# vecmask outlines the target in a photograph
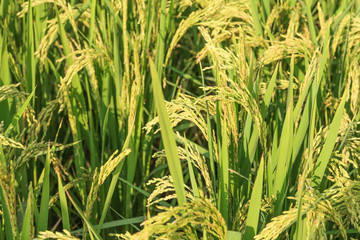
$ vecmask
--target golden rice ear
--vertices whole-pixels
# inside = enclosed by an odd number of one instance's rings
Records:
[[[91,188],[89,193],[86,205],[86,217],[90,217],[93,208],[93,204],[95,203],[100,186],[104,183],[107,178],[114,170],[126,156],[130,154],[131,150],[127,149],[122,152],[118,155],[118,151],[115,151],[111,157],[109,159],[104,165],[100,167],[99,171],[98,168],[95,169],[93,177],[92,182]]]
[[[204,20],[208,17],[206,16],[210,16],[213,14],[220,8],[220,4],[211,4],[211,5],[203,9],[194,12],[189,15],[186,19],[181,22],[178,28],[173,37],[166,55],[165,62],[165,66],[166,66],[169,60],[171,55],[177,44],[183,36],[188,30],[189,29],[194,26],[200,21]]]
[[[213,193],[213,189],[212,182],[210,176],[209,170],[207,165],[206,160],[200,153],[197,147],[194,145],[189,144],[188,146],[187,144],[188,152],[188,156],[191,162],[200,172],[202,176],[205,183],[206,189],[208,191],[210,200],[212,198],[211,193]],[[182,150],[183,152],[182,156],[184,160],[187,158],[187,154],[185,150],[186,149],[181,148],[181,152]],[[177,137],[183,142],[185,142],[183,137],[178,133],[177,132]],[[217,145],[214,145],[214,148],[217,148]]]
[[[198,199],[194,199],[181,206],[167,208],[161,207],[162,212],[146,220],[143,224],[143,229],[139,232],[133,235],[129,233],[123,234],[110,234],[119,238],[120,239],[134,240],[141,239],[150,239],[154,238],[161,239],[197,239],[197,231],[193,231],[196,229],[204,234],[207,234],[208,239],[218,239],[225,240],[227,231],[226,223],[212,202],[205,198],[200,198]]]
[[[345,15],[343,19],[341,21],[334,35],[334,38],[331,45],[331,52],[332,56],[335,56],[337,49],[340,44],[341,43],[345,41],[345,37],[346,35],[345,31],[347,30],[350,31],[350,29],[346,29],[350,27],[351,21],[350,23],[351,17],[350,15]]]
[[[71,6],[70,4],[63,0],[56,1],[52,0],[37,0],[31,1],[31,5],[33,8],[36,6],[47,3],[54,4],[62,10],[60,14],[60,18],[62,23],[69,22],[72,28],[72,30],[75,34],[77,39],[79,39],[78,32],[78,28],[76,22],[76,20],[80,17],[81,13],[78,6]],[[59,26],[56,17],[48,21],[48,25],[46,30],[44,29],[46,32],[45,36],[42,38],[37,51],[35,53],[36,56],[40,58],[40,63],[44,64],[48,55],[48,52],[51,46],[54,42],[59,30]],[[22,6],[22,10],[17,15],[20,17],[24,17],[28,10],[29,2],[25,2]]]
[[[200,5],[204,6],[198,10],[193,12],[185,19],[181,22],[173,37],[166,55],[165,66],[167,64],[173,51],[182,37],[191,27],[198,26],[207,27],[212,29],[212,36],[214,39],[215,43],[220,43],[231,38],[235,32],[236,36],[242,27],[246,32],[246,42],[256,46],[264,44],[264,39],[258,37],[255,32],[253,25],[253,19],[249,12],[248,1],[225,2],[221,1],[201,1]],[[206,49],[203,49],[199,55],[203,57],[206,55]],[[187,6],[191,4],[184,2],[183,5]],[[236,21],[233,19],[241,19]]]
[[[148,185],[155,184],[155,188],[153,192],[150,195],[147,200],[147,207],[149,207],[162,201],[166,201],[172,199],[176,199],[176,195],[175,190],[173,183],[172,177],[170,176],[165,176],[161,178],[156,178],[151,180],[146,184]],[[166,197],[160,197],[163,193]]]
[[[71,54],[74,59],[74,64],[70,65],[68,69],[64,78],[63,79],[64,83],[69,87],[71,85],[71,81],[76,74],[84,68],[91,65],[94,60],[99,60],[103,59],[107,61],[112,62],[112,60],[106,56],[103,52],[98,52],[100,51],[90,48],[86,48],[79,50],[75,51]],[[70,56],[65,56],[63,57],[58,59],[57,62],[61,62],[65,60],[65,59]],[[97,83],[98,82],[91,82],[92,86],[96,88],[97,89],[98,88]]]
[[[303,36],[299,35],[299,37],[290,37],[283,41],[276,42],[271,46],[265,50],[264,54],[260,57],[259,61],[265,65],[281,60],[285,58],[290,58],[293,53],[295,58],[305,58],[305,54],[309,57],[313,56],[315,49],[315,45],[311,41],[311,40]]]
[[[207,164],[205,159],[200,153],[196,146],[190,144],[186,147],[188,147],[188,154],[186,151],[183,147],[178,147],[179,158],[182,160],[186,160],[188,156],[190,161],[199,171],[205,183],[206,190],[204,189],[208,194],[210,199],[214,196],[210,194],[213,193],[213,188]],[[161,151],[154,154],[153,157],[157,159],[156,161],[157,165],[161,165],[159,164],[165,161],[166,155],[164,151]],[[157,185],[164,179],[160,178],[162,179],[158,179],[149,181],[148,185],[156,183],[156,189],[161,188],[161,187]],[[184,142],[184,138],[177,132],[177,138],[179,138],[181,142]],[[151,201],[158,195],[162,194],[161,190],[159,190],[159,193],[156,193],[155,196],[151,197]],[[155,204],[153,203],[149,204],[151,203],[148,202],[148,206]],[[215,149],[218,146],[214,145]],[[173,191],[173,188],[168,190]],[[166,184],[162,185],[166,186]]]
[[[331,221],[335,223],[339,229],[340,233],[344,239],[347,239],[346,228],[347,230],[351,224],[360,230],[360,205],[356,199],[360,197],[360,182],[349,179],[349,174],[345,173],[343,169],[337,165],[331,164],[332,173],[335,184],[321,194],[310,186],[310,179],[306,179],[307,190],[303,194],[303,203],[301,212],[305,217],[307,228],[307,236],[316,239],[322,239],[326,236],[325,225],[326,222]],[[287,229],[296,222],[298,211],[297,207],[294,207],[277,217],[273,218],[271,222],[267,224],[265,228],[254,238],[257,240],[275,240]]]
[[[86,203],[85,216],[90,219],[93,208],[95,202],[101,185],[104,183],[107,178],[114,170],[126,156],[130,154],[131,150],[129,149],[125,149],[124,151],[119,154],[118,155],[118,151],[115,151],[111,157],[109,159],[104,165],[100,167],[100,171],[97,167],[93,174],[91,187],[87,199]],[[84,225],[84,238],[86,238],[87,232],[87,225]]]
[[[45,239],[54,239],[71,240],[80,240],[80,239],[73,236],[72,235],[69,231],[65,230],[62,231],[64,232],[54,232],[48,231],[40,232],[40,234],[35,238],[36,240]]]
[[[226,86],[222,87],[209,87],[203,88],[208,91],[214,90],[218,94],[209,96],[205,98],[210,101],[237,102],[252,116],[258,130],[260,136],[260,140],[264,148],[266,148],[266,126],[265,122],[264,122],[257,103],[248,90],[244,83],[236,83],[229,79],[225,79],[231,84],[231,87]]]
[[[206,100],[201,97],[197,98],[192,97],[188,95],[180,93],[177,98],[172,100],[171,102],[167,102],[166,105],[172,127],[177,126],[180,122],[184,121],[188,121],[194,123],[198,128],[201,132],[203,136],[207,139],[207,127],[206,122],[204,116],[205,111],[206,113]],[[155,117],[155,118],[147,123],[144,128],[148,134],[159,121],[159,117]],[[210,116],[215,113],[215,104],[212,102],[208,102]],[[161,129],[156,129],[155,133],[159,132]]]
[[[0,86],[0,102],[5,100],[9,98],[18,98],[24,101],[28,95],[27,93],[19,91],[17,88],[20,86],[20,83],[16,84],[12,84],[8,85]]]
[[[350,108],[353,114],[355,115],[357,114],[359,110],[360,98],[360,72],[359,68],[360,66],[358,61],[351,61],[349,69],[348,77],[351,82],[351,90],[350,97],[351,95],[350,104]]]
[[[4,146],[8,146],[12,148],[16,148],[25,149],[25,146],[21,144],[21,143],[14,140],[10,138],[3,136],[5,135],[0,134],[0,144]]]

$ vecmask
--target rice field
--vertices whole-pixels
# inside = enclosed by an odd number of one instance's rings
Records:
[[[125,240],[162,239],[220,240],[331,239],[360,239],[360,71],[360,2],[354,0],[68,0],[0,0],[0,239],[121,239]]]

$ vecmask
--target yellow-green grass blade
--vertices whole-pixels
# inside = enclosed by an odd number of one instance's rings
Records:
[[[87,98],[88,100],[88,114],[87,114],[89,121],[89,126],[90,153],[90,161],[91,169],[93,172],[95,168],[99,166],[98,155],[98,147],[97,149],[98,144],[97,140],[95,136],[96,135],[96,131],[94,128],[94,120],[93,113],[94,111],[91,99],[91,93],[90,89],[89,82],[88,80],[85,80]]]
[[[47,7],[45,3],[33,7],[33,14],[35,18],[33,22],[34,26],[34,41],[35,51],[39,49],[40,41],[44,37],[48,22]],[[39,106],[44,106],[52,98],[51,93],[51,89],[52,85],[50,81],[48,81],[48,74],[39,74],[36,78],[37,93],[36,96],[39,97],[35,100],[37,101],[36,110],[39,109]],[[38,71],[40,65],[38,63],[38,59],[34,57],[34,65],[36,70]]]
[[[119,163],[119,165],[114,169],[113,174],[111,181],[105,201],[103,208],[98,226],[96,230],[97,234],[99,234],[101,230],[102,225],[104,222],[107,212],[109,208],[116,185],[122,169],[124,164],[124,160]],[[130,129],[128,133],[127,137],[124,143],[122,150],[123,151],[128,148],[131,138],[133,130],[134,124],[133,124]]]
[[[287,102],[286,106],[288,107],[290,106],[290,102],[293,102],[293,85],[294,69],[294,61],[295,57],[294,52],[291,57],[290,65],[290,69],[289,84],[288,91]],[[292,111],[292,108],[288,110],[291,111]]]
[[[62,80],[61,84],[64,85],[64,101],[68,111],[68,115],[70,126],[71,132],[75,141],[82,140],[81,127],[85,130],[85,141],[90,145],[89,137],[87,137],[88,133],[87,117],[86,115],[87,109],[85,105],[85,102],[79,78],[77,74],[75,74],[71,82],[72,90],[74,91],[69,91]],[[71,66],[74,62],[73,58],[71,54],[70,45],[66,35],[64,27],[60,18],[57,6],[55,6],[55,10],[59,27],[59,33],[64,53],[67,57],[66,62],[68,66]],[[82,172],[82,168],[84,164],[85,158],[81,143],[74,146],[75,164],[76,172],[78,173]],[[85,201],[85,185],[81,182],[80,187],[82,201]],[[75,101],[80,101],[80,108],[76,102]]]
[[[262,22],[261,23],[264,30],[267,34],[269,37],[271,42],[277,41],[276,40],[276,39],[270,29]]]
[[[245,156],[246,157],[248,161],[246,161],[244,169],[247,174],[249,173],[249,170],[253,162],[256,151],[258,149],[257,144],[258,146],[259,133],[258,129],[254,130],[255,125],[251,114],[248,112],[245,123],[243,142],[243,148]],[[257,94],[256,92],[258,88],[258,86],[260,73],[258,71],[255,81],[255,87],[252,82],[253,81],[249,81],[248,88],[252,90],[252,94],[254,98]],[[266,152],[266,146],[262,146],[264,149]]]
[[[334,148],[339,130],[344,110],[344,108],[347,96],[349,91],[349,87],[347,86],[346,90],[344,92],[340,103],[337,109],[330,127],[328,135],[322,150],[317,160],[316,159],[316,164],[312,180],[312,187],[318,187],[320,184],[324,176],[325,171],[327,167],[329,160]]]
[[[346,71],[342,70],[346,68],[345,65],[349,51],[348,52],[349,44],[349,39],[350,25],[352,21],[351,14],[348,22],[345,38],[345,45],[344,45],[342,57],[339,66],[340,73],[337,78],[337,80],[336,78],[338,92],[337,96],[340,97],[341,95],[342,83],[345,77],[345,74],[348,72]],[[337,23],[335,23],[331,26],[333,26]]]
[[[195,176],[194,171],[192,165],[192,163],[189,156],[188,146],[187,141],[185,135],[184,138],[184,143],[186,152],[188,168],[189,170],[190,179],[192,187],[194,197],[197,198],[200,196],[198,187]]]
[[[85,3],[75,10],[75,11],[72,16],[74,21],[78,20],[81,15],[91,6],[91,1],[86,1]],[[52,41],[52,44],[56,41],[59,36],[59,33],[57,33],[54,37]],[[55,5],[55,11],[58,11],[57,7]],[[67,23],[66,21],[65,26]]]
[[[108,9],[111,14],[115,19],[116,24],[123,30],[123,22],[121,18],[119,17],[122,15],[117,14],[116,10],[114,8],[113,4],[108,0],[104,0],[104,2],[106,5]],[[133,42],[129,41],[129,48],[132,49],[133,47],[132,43]],[[126,31],[128,39],[131,39],[131,36],[127,30]],[[89,3],[91,2],[89,1],[88,1]]]
[[[48,17],[47,12],[47,5],[45,4],[41,4],[37,6],[36,6],[34,10],[35,10],[35,23],[34,27],[35,31],[35,49],[38,49],[38,47],[42,38],[43,38],[45,34],[45,30],[47,26],[48,19],[46,18]]]
[[[310,34],[311,39],[313,43],[317,45],[316,37],[315,26],[311,10],[312,4],[312,0],[305,0],[305,6],[306,14],[308,22],[308,23]]]
[[[274,180],[273,195],[276,196],[275,210],[275,214],[278,215],[282,210],[282,204],[285,196],[286,186],[286,181],[288,174],[290,166],[293,137],[293,122],[291,106],[292,106],[292,102],[290,102],[285,118],[283,127],[280,139],[280,143],[278,151],[278,157],[276,163],[276,172]]]
[[[165,23],[166,27],[165,30],[167,32],[169,29],[170,25],[172,21],[171,21],[172,19],[174,7],[175,4],[173,3],[176,1],[172,0],[171,0],[169,9],[166,16],[166,25]]]
[[[221,129],[222,129],[222,135],[221,152],[219,165],[220,171],[220,184],[219,191],[220,211],[227,225],[229,221],[229,157],[228,148],[227,141],[228,143],[227,129],[224,120],[224,123]]]
[[[263,117],[265,118],[268,112],[268,109],[276,83],[277,76],[278,74],[279,64],[277,64],[270,80],[261,105],[260,110]],[[254,159],[257,148],[257,144],[259,136],[257,128],[254,128],[248,145],[249,151],[250,163],[252,163],[253,159]],[[268,181],[269,188],[273,187],[272,186],[273,178],[273,172],[269,169],[272,169],[271,160],[270,158],[269,160],[269,164]],[[273,146],[272,150],[274,151],[277,145],[276,142]],[[274,137],[278,136],[275,133]],[[276,129],[275,132],[277,132]]]
[[[293,151],[293,159],[297,159],[296,158],[300,150],[307,132],[308,132],[308,128],[310,121],[310,114],[311,110],[310,105],[310,101],[307,101],[304,108],[303,113],[301,116],[301,118],[299,126],[296,131],[296,134],[294,138]]]
[[[0,31],[0,51],[1,49],[0,56],[0,84],[1,86],[5,86],[11,84],[12,81],[10,72],[8,59],[9,59],[7,47],[8,47],[7,42],[7,35],[8,29],[6,25],[5,24],[3,33],[2,35]],[[11,116],[10,111],[12,104],[13,100],[9,99],[0,102],[0,110],[1,114],[0,121],[4,121],[5,127],[9,124],[11,119],[10,118]]]
[[[27,41],[26,62],[26,72],[27,86],[27,90],[30,94],[35,88],[36,83],[34,82],[36,81],[35,76],[35,64],[34,51],[34,47],[33,18],[32,13],[31,0],[29,0],[28,10],[27,27]],[[35,105],[35,99],[33,99],[32,104],[33,108]]]
[[[250,202],[249,210],[247,215],[246,224],[246,229],[244,235],[244,239],[253,239],[254,237],[257,233],[259,218],[261,205],[262,194],[263,190],[264,168],[264,158],[262,157],[259,168],[258,167],[257,175],[251,195]]]
[[[145,219],[143,216],[138,216],[140,217],[135,217],[127,219],[117,220],[112,221],[108,222],[106,222],[102,225],[102,229],[104,229],[118,227],[126,225],[142,223]],[[70,232],[73,234],[79,234],[83,233],[83,229],[77,229],[77,230]],[[92,226],[95,228],[96,228],[99,226],[97,225]]]
[[[38,221],[37,232],[43,231],[47,230],[48,226],[49,207],[50,193],[50,167],[51,161],[50,150],[50,146],[48,146],[48,151],[45,162],[43,183],[41,196],[40,209]]]
[[[309,121],[310,121],[309,125],[309,129],[307,145],[307,161],[306,159],[307,164],[311,163],[313,160],[313,151],[314,145],[313,143],[316,130],[316,126],[317,106],[317,92],[318,94],[316,81],[315,80],[313,86],[312,84],[312,89],[309,95],[308,100],[310,102],[311,108],[310,106],[311,110]]]
[[[261,112],[264,117],[265,117],[266,113],[270,103],[272,95],[273,94],[276,83],[276,81],[278,73],[279,64],[277,64],[275,68],[274,72],[271,78],[264,96],[262,105],[261,106]]]
[[[312,75],[311,80],[312,81],[308,81],[304,87],[304,88],[299,97],[293,112],[294,112],[294,119],[297,119],[300,113],[303,106],[303,104],[307,96],[312,83],[314,82],[314,79]]]
[[[310,121],[309,132],[308,151],[308,155],[307,164],[310,165],[310,164],[313,160],[313,154],[312,156],[313,151],[314,143],[313,145],[316,128],[316,119],[318,115],[317,100],[318,102],[318,95],[321,95],[321,92],[318,94],[327,62],[327,58],[329,50],[330,27],[331,22],[329,20],[328,27],[328,28],[326,32],[324,42],[322,48],[322,54],[320,60],[319,68],[316,77],[316,81],[314,81],[309,97],[309,101],[311,102],[311,108]],[[321,181],[322,180],[320,180],[319,185]]]
[[[336,32],[336,29],[340,23],[343,19],[349,12],[354,6],[355,0],[354,0],[350,2],[349,2],[347,7],[346,9],[342,9],[347,5],[343,4],[343,8],[339,8],[339,13],[341,10],[341,14],[338,16],[336,18],[333,25],[332,24],[331,29],[334,31],[332,32]]]
[[[242,240],[242,236],[241,232],[234,231],[230,231],[228,230],[226,234],[226,240]]]
[[[135,190],[140,193],[147,198],[150,196],[150,193],[149,193],[142,189],[138,187],[124,179],[120,177],[118,179]],[[172,206],[168,203],[163,201],[160,201],[159,204],[160,205],[164,206],[168,208]]]
[[[251,173],[250,172],[252,164],[250,158],[250,153],[249,151],[253,149],[255,145],[251,145],[250,146],[250,142],[254,144],[253,138],[252,140],[251,138],[252,134],[258,135],[258,131],[254,130],[252,130],[256,128],[252,128],[253,124],[253,121],[250,114],[248,113],[247,112],[243,133],[244,131],[244,135],[241,141],[241,158],[240,156],[241,161],[241,165],[239,166],[240,170],[240,174],[244,175],[247,179],[251,177]],[[250,187],[250,182],[245,180],[243,177],[240,181],[241,187],[241,195],[246,196],[251,196],[249,195]]]
[[[120,51],[119,46],[120,42],[118,38],[119,32],[118,33],[118,28],[115,26],[113,37],[114,41],[113,43],[114,53],[114,68],[115,66],[114,81],[116,98],[114,102],[115,102],[116,108],[116,116],[121,116],[121,100],[123,85],[123,75],[121,66]],[[116,121],[120,121],[119,119]]]
[[[206,117],[207,131],[208,143],[208,147],[210,166],[210,174],[212,182],[213,188],[213,195],[216,200],[217,192],[216,175],[215,164],[215,160],[213,150],[213,141],[211,124],[209,108],[209,104],[210,103],[206,102]],[[202,82],[202,86],[205,87],[205,83],[203,67],[202,66],[201,61],[199,61],[201,76]],[[204,89],[204,96],[206,95],[206,91]]]
[[[32,239],[31,220],[32,222],[32,203],[33,191],[31,186],[30,184],[30,188],[27,201],[25,214],[23,219],[23,223],[20,237],[21,239],[22,240],[27,240]]]
[[[312,156],[309,151],[312,151],[312,146],[313,136],[315,129],[314,129],[316,102],[317,101],[313,102],[313,92],[311,92],[306,103],[301,119],[300,125],[297,131],[296,137],[294,138],[293,153],[293,159],[297,159],[296,158],[305,136],[308,132],[309,143],[311,145],[308,151],[309,152],[308,159],[306,160],[304,169],[302,174],[299,173],[298,182],[298,188],[297,207],[298,207],[296,224],[295,233],[295,239],[300,240],[304,238],[307,230],[307,223],[306,225],[307,220],[303,218],[302,208],[303,198],[303,191],[305,184],[305,180],[307,169],[312,161]],[[316,80],[311,88],[316,89]]]
[[[278,72],[278,68],[279,64],[277,64],[273,74],[271,78],[264,96],[264,98],[260,108],[261,113],[264,118],[266,117],[270,103],[271,99],[275,86]],[[253,162],[257,149],[259,137],[259,133],[257,128],[253,128],[252,134],[248,144],[248,151],[250,163],[254,163]]]
[[[6,170],[6,162],[2,146],[1,142],[0,145],[0,166],[1,168]]]
[[[140,144],[141,133],[142,109],[142,105],[141,96],[140,96],[136,99],[137,103],[136,110],[135,119],[133,119],[134,123],[134,130],[131,135],[131,137],[130,148],[134,150],[129,154],[127,164],[127,180],[130,182],[134,182],[136,172],[137,172],[138,167],[139,151],[138,151]],[[126,206],[131,206],[131,194],[132,190],[129,185],[127,189],[126,200]],[[132,213],[130,211],[126,211],[126,213],[125,217],[128,218],[132,217]]]
[[[214,191],[213,195],[216,196],[217,190],[216,179],[215,160],[213,150],[213,141],[211,124],[208,101],[206,104],[207,116],[206,115],[207,127],[208,145],[209,158],[210,164],[211,175],[213,187],[213,191]]]
[[[186,198],[183,178],[181,165],[177,150],[174,134],[167,111],[163,94],[161,86],[160,81],[155,65],[150,56],[148,57],[149,61],[152,80],[153,90],[155,105],[159,118],[161,133],[162,137],[170,173],[173,179],[175,190],[177,197],[179,205],[186,203]]]
[[[1,0],[0,7],[0,19],[4,19],[5,17],[8,13],[8,8],[10,1],[8,0],[3,0],[2,2]]]
[[[70,99],[74,113],[76,113],[78,120],[86,132],[88,129],[87,121],[86,112],[87,107],[86,106],[82,88],[81,86],[80,79],[77,73],[76,73],[72,79],[71,82],[72,89],[71,94],[72,98]],[[64,53],[66,57],[66,62],[68,66],[69,67],[74,64],[74,59],[73,59],[69,41],[66,35],[66,33],[62,22],[60,18],[57,6],[55,6],[59,28],[59,33]],[[79,101],[81,107],[76,106],[75,99]],[[85,134],[85,138],[87,139],[86,136]],[[78,140],[80,139],[75,139]]]
[[[295,7],[297,0],[290,0],[289,3],[289,4],[291,7]]]
[[[118,128],[116,126],[116,111],[114,101],[111,99],[113,98],[111,93],[113,88],[111,80],[110,75],[108,72],[109,68],[109,66],[105,67],[107,68],[102,75],[103,82],[102,80],[101,96],[102,106],[101,110],[104,120],[107,113],[108,115],[108,124],[105,129],[104,128],[104,122],[102,127],[104,136],[105,138],[106,133],[109,132],[114,132],[112,133],[118,132]],[[118,142],[118,134],[110,134],[111,142],[114,147],[119,145]],[[105,111],[105,110],[109,112],[105,112]]]
[[[274,146],[272,147],[271,151],[268,151],[266,171],[266,176],[267,176],[266,180],[266,184],[268,195],[271,195],[273,192],[273,185],[275,177],[275,173],[273,163],[273,159],[276,154],[275,151],[277,151],[277,146],[275,146],[275,144],[277,145],[277,134],[274,134],[273,140]]]
[[[320,60],[319,68],[317,76],[317,89],[318,89],[322,80],[324,72],[325,72],[327,62],[328,62],[329,49],[330,39],[330,34],[331,20],[329,20],[327,28],[325,35],[325,37],[322,48],[322,52]]]
[[[298,194],[297,201],[297,207],[298,207],[296,224],[295,235],[295,239],[298,240],[304,239],[306,235],[305,234],[307,230],[306,221],[302,216],[302,210],[303,194],[303,190],[305,182],[304,181],[304,176],[300,176],[299,178],[298,189],[299,187],[297,194]]]
[[[89,41],[89,45],[91,46],[93,41],[94,35],[95,24],[96,16],[96,5],[97,1],[95,0],[91,0],[91,11],[90,9],[91,14],[90,18],[90,22],[89,37],[88,36]]]
[[[165,53],[165,49],[166,31],[166,0],[161,0],[160,11],[160,18],[159,33],[157,41],[156,55],[155,60],[156,67],[159,80],[161,80],[162,79],[163,65]]]
[[[266,21],[266,20],[269,15],[271,10],[270,7],[271,9],[270,4],[270,0],[261,0],[261,4],[263,9],[266,16],[265,17],[267,18],[263,19],[264,21],[265,23]]]
[[[260,19],[258,11],[258,8],[256,4],[255,0],[251,0],[250,3],[250,10],[253,19],[255,31],[258,36],[263,36],[263,33],[262,28],[260,23]]]
[[[101,137],[102,139],[101,144],[102,142],[101,151],[101,165],[103,165],[104,164],[105,148],[106,131],[107,130],[109,117],[110,105],[107,108],[102,125]]]
[[[70,224],[69,213],[68,208],[67,201],[64,189],[61,178],[59,174],[57,174],[58,178],[58,188],[59,196],[61,211],[62,221],[63,229],[70,231]]]
[[[83,212],[79,206],[76,203],[73,199],[68,191],[66,191],[66,193],[73,206],[74,206],[76,210],[85,223],[88,229],[89,233],[91,239],[101,240],[102,239],[99,235],[95,230],[93,226],[85,216]]]

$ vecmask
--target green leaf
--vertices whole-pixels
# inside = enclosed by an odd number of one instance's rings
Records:
[[[36,82],[35,75],[35,68],[34,47],[34,39],[33,26],[34,26],[33,22],[31,0],[29,0],[28,9],[27,30],[28,37],[27,42],[27,55],[26,66],[26,70],[27,88],[28,92],[30,92],[34,91],[35,87],[35,80]],[[35,100],[34,100],[32,105],[34,106]]]
[[[189,171],[190,179],[194,196],[196,198],[198,198],[200,196],[199,191],[196,180],[194,172],[192,165],[192,163],[190,159],[188,148],[187,140],[185,136],[184,135],[185,149],[186,150],[187,162]]]
[[[174,133],[172,129],[170,121],[165,104],[165,102],[160,82],[156,68],[150,56],[149,57],[150,69],[151,73],[153,89],[155,104],[159,119],[161,131],[162,140],[164,145],[171,176],[172,176],[177,197],[179,205],[185,204],[186,200],[182,170],[180,161],[175,140]]]
[[[95,239],[98,240],[102,240],[102,239],[99,235],[95,230],[94,227],[85,216],[81,209],[80,208],[75,202],[72,198],[68,191],[66,191],[68,197],[71,202],[75,208],[78,213],[84,221],[87,226],[89,231],[90,237]]]
[[[100,228],[103,229],[112,228],[122,226],[132,224],[136,224],[141,223],[146,219],[142,216],[138,216],[140,217],[135,217],[127,219],[117,220],[103,223],[102,227]],[[83,231],[83,229],[79,229],[71,232],[73,233],[71,234],[76,234],[84,232]],[[92,226],[95,228],[96,228],[99,226],[97,225]]]
[[[48,222],[49,210],[50,190],[50,167],[51,161],[50,150],[50,146],[48,146],[48,151],[45,163],[44,172],[44,176],[42,190],[41,197],[40,210],[39,214],[37,232],[48,230]]]
[[[30,187],[30,189],[29,191],[25,214],[23,219],[23,223],[21,233],[21,240],[26,240],[31,239],[32,235],[31,237],[32,230],[31,230],[32,212],[32,202],[33,192],[32,187]],[[31,184],[29,185],[31,186]]]
[[[242,238],[242,234],[240,232],[234,231],[227,231],[226,238],[226,240],[241,240]]]
[[[219,207],[220,205],[220,211],[222,215],[225,220],[226,224],[228,224],[229,218],[229,155],[228,151],[229,151],[227,143],[227,129],[224,121],[223,127],[221,128],[222,130],[222,139],[221,150],[219,166],[220,170],[220,181],[219,194],[220,194],[219,198],[220,202]]]
[[[263,189],[264,169],[264,158],[262,158],[260,164],[257,174],[256,180],[255,181],[253,190],[251,196],[249,209],[246,222],[246,229],[244,235],[244,239],[253,239],[254,237],[257,233],[259,218],[261,205],[262,193]]]
[[[349,87],[347,87],[343,94],[341,101],[336,111],[335,115],[331,124],[327,138],[319,156],[317,160],[316,159],[316,164],[313,177],[312,180],[312,187],[318,187],[321,182],[328,164],[329,160],[334,148],[337,138],[342,118],[344,110],[344,108],[347,96],[349,91]]]
[[[60,175],[58,173],[58,188],[60,203],[62,219],[63,229],[70,231],[70,224],[68,207],[65,193]]]
[[[103,209],[100,220],[98,226],[96,230],[97,234],[99,234],[103,223],[104,223],[105,218],[110,205],[113,194],[114,193],[117,182],[124,164],[124,161],[121,161],[118,166],[117,166],[113,172],[113,174],[110,185],[108,189],[108,193],[107,193]],[[128,148],[130,140],[132,135],[134,124],[133,124],[130,129],[128,133],[128,135],[122,148],[122,152],[123,151]]]

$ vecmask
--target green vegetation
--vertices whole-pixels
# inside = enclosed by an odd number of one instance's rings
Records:
[[[354,0],[282,0],[204,0],[117,0],[36,0],[20,1],[0,0],[0,239],[234,239],[360,239],[360,233],[360,98],[360,3]]]

